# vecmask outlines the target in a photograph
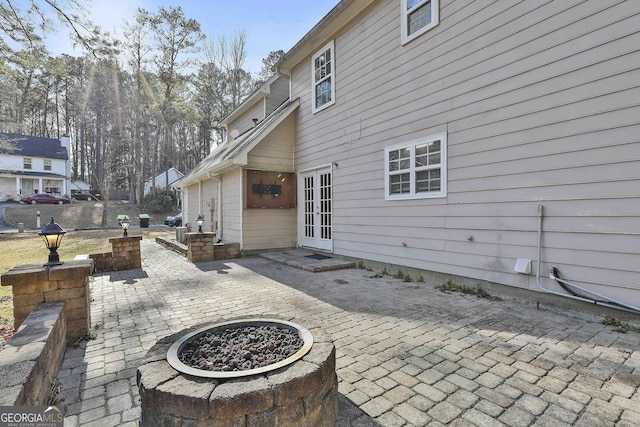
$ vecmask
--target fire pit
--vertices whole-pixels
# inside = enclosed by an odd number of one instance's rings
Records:
[[[335,372],[335,348],[330,338],[320,329],[309,330],[289,321],[251,318],[225,322],[191,328],[162,339],[151,348],[138,370],[138,380],[142,409],[141,426],[200,425],[234,426],[297,425],[334,426],[337,415],[337,378]]]
[[[291,322],[259,319],[246,319],[248,320],[226,322],[202,328],[182,337],[169,348],[167,355],[168,362],[175,369],[189,375],[211,378],[234,378],[253,375],[277,369],[287,365],[304,356],[313,346],[313,338],[310,332],[301,326]]]

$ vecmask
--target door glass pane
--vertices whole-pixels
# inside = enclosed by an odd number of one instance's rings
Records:
[[[332,239],[332,209],[331,202],[332,204],[331,195],[331,174],[327,173],[320,175],[320,228],[320,239]]]
[[[305,237],[310,238],[314,238],[314,179],[311,175],[304,178],[304,233]]]

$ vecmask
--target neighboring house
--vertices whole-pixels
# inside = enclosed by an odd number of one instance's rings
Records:
[[[247,221],[255,214],[245,202],[251,190],[245,182],[252,154],[263,149],[262,158],[296,173],[297,195],[294,244],[335,254],[468,278],[470,283],[493,283],[525,290],[570,294],[548,275],[553,266],[568,280],[564,285],[581,298],[621,302],[627,306],[640,307],[640,30],[640,2],[600,1],[562,2],[463,2],[448,0],[343,0],[287,53],[278,66],[278,72],[290,80],[290,108],[286,138],[277,138],[273,131],[241,155],[216,150],[219,162],[204,161],[196,170],[202,180],[188,184],[198,195],[189,205],[216,197],[219,204],[235,203],[239,225],[223,219],[219,232],[225,240],[240,242],[244,250],[279,247],[281,240],[258,239],[261,234],[286,233],[279,210],[265,208],[259,224]],[[222,192],[204,193],[209,178],[216,178],[222,161],[230,167],[222,176]]]
[[[0,133],[0,194],[7,195],[14,199],[35,193],[46,193],[58,196],[68,196],[70,192],[70,164],[69,160],[70,146],[69,137],[64,136],[59,139],[44,138],[8,133]]]
[[[171,166],[168,170],[160,172],[155,176],[155,188],[163,190],[167,188],[167,184],[166,183],[168,178],[169,185],[168,188],[171,189],[174,183],[184,176],[184,174],[175,168]],[[146,181],[144,185],[144,195],[146,196],[152,189],[154,184],[153,178]]]

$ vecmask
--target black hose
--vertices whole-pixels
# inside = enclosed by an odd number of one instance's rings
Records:
[[[556,281],[565,291],[574,296],[576,296],[589,299],[593,299],[594,298],[586,297],[576,292],[564,283],[556,279]],[[560,272],[555,266],[551,266],[553,267],[550,267],[551,274],[556,278],[560,279],[565,280],[565,279]]]
[[[558,284],[567,292],[573,296],[591,300],[595,303],[604,303],[626,308],[625,306],[619,303],[606,300],[598,300],[592,297],[583,295],[574,291],[573,289],[558,279],[565,281],[567,281],[560,272],[555,266],[550,267],[550,271],[553,276]]]

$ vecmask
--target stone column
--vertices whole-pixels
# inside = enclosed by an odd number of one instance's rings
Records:
[[[41,265],[24,265],[15,267],[0,277],[1,286],[12,286],[14,311],[14,324],[16,331],[31,312],[42,302],[64,301],[64,310],[67,323],[67,338],[77,339],[88,333],[91,325],[89,280],[92,270],[92,260],[72,260],[60,265],[47,268]]]
[[[141,268],[141,261],[140,242],[142,238],[141,236],[136,236],[134,237],[126,237],[110,238],[108,242],[112,244],[113,267],[113,271],[118,271]]]
[[[214,239],[216,234],[211,232],[207,233],[186,233],[188,251],[187,252],[187,257],[189,261],[195,263],[195,262],[212,261],[214,260]]]

